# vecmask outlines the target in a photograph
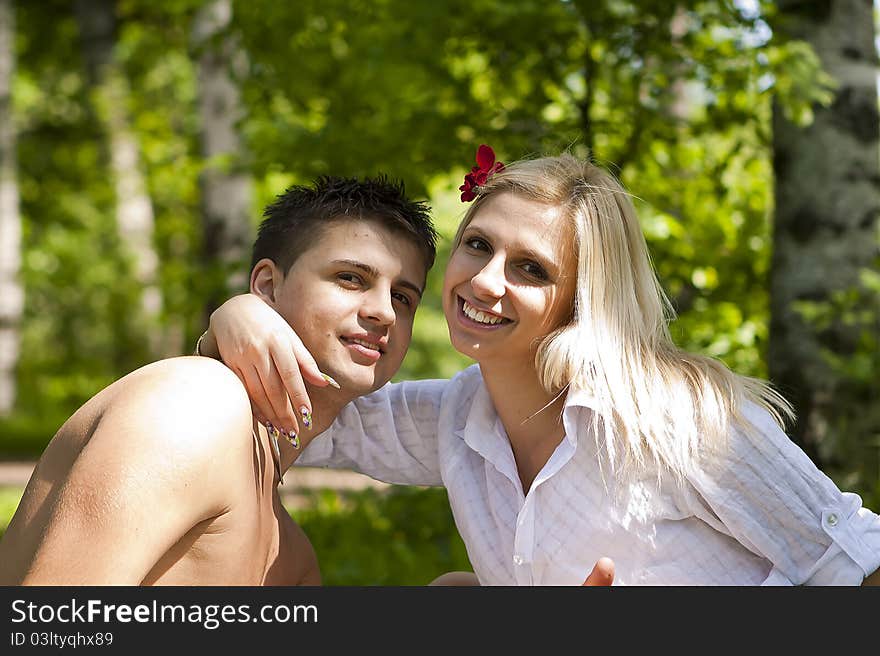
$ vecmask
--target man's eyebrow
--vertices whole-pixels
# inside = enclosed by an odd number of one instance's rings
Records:
[[[364,272],[371,277],[375,278],[380,276],[379,271],[374,267],[368,264],[356,260],[342,259],[332,261],[332,264],[350,266],[358,269]],[[406,280],[400,280],[397,284],[402,287],[409,289],[416,293],[421,300],[424,291],[416,284]]]

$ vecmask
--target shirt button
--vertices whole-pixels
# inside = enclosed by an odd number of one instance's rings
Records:
[[[518,565],[522,565],[524,561],[523,557],[521,555],[517,554],[513,556],[513,560],[514,564]]]
[[[836,513],[832,513],[827,516],[826,522],[829,527],[835,527],[838,523],[838,517]]]

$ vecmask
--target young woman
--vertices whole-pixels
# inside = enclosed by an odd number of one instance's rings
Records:
[[[650,264],[646,246],[630,197],[615,179],[597,166],[567,154],[498,166],[489,150],[481,148],[477,165],[462,188],[464,201],[473,198],[456,236],[444,278],[443,305],[453,347],[477,362],[451,379],[391,384],[346,406],[326,434],[313,441],[297,463],[352,468],[392,483],[446,486],[457,526],[481,585],[579,584],[601,556],[613,557],[616,583],[661,585],[854,584],[876,580],[880,557],[880,519],[854,494],[841,492],[782,431],[782,418],[791,414],[787,403],[764,382],[737,375],[715,360],[679,350],[666,329],[671,311]],[[301,377],[288,375],[299,364],[306,380],[321,381],[316,364],[286,325],[262,309],[258,299],[238,298],[212,316],[212,334],[227,365],[258,371],[261,383],[248,385],[252,400],[265,416],[287,421],[307,402]],[[351,345],[352,358],[382,358],[381,334],[375,340]]]

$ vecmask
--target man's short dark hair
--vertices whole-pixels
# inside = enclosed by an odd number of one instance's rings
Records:
[[[323,176],[316,179],[311,186],[294,185],[290,187],[265,208],[252,253],[251,269],[263,258],[270,258],[285,274],[300,256],[319,238],[326,227],[338,220],[351,219],[370,220],[407,237],[417,246],[424,257],[427,272],[435,262],[437,234],[430,219],[430,208],[425,201],[413,201],[406,196],[403,182],[382,176],[364,179]]]

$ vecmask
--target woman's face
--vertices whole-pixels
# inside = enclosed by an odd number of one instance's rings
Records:
[[[486,201],[463,231],[461,241],[451,254],[444,277],[443,304],[452,344],[460,352],[481,363],[497,360],[511,362],[518,358],[533,369],[536,347],[542,338],[560,326],[571,315],[576,279],[573,229],[561,215],[559,207],[536,202],[511,192],[499,192]]]

